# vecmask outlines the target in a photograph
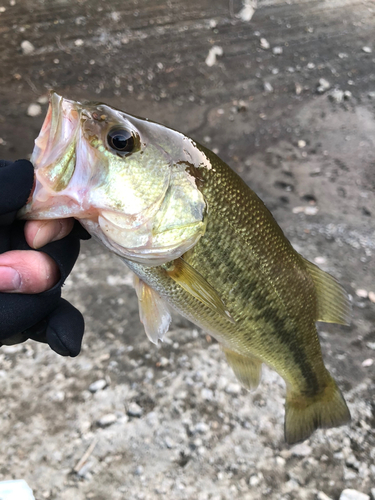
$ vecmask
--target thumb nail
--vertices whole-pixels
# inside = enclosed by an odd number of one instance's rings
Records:
[[[11,292],[18,291],[21,285],[21,277],[19,273],[14,268],[4,266],[0,266],[0,292]]]

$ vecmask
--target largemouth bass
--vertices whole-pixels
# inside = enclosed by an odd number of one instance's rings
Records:
[[[182,134],[158,124],[132,116],[103,104],[74,102],[52,93],[48,114],[35,144],[31,160],[35,167],[36,180],[32,198],[20,215],[26,219],[76,218],[109,249],[121,257],[135,275],[134,283],[139,302],[140,316],[149,339],[157,344],[170,326],[170,306],[215,337],[221,345],[229,364],[244,388],[255,389],[260,380],[262,362],[280,373],[286,383],[285,436],[289,444],[308,438],[316,428],[338,426],[350,421],[350,413],[337,385],[325,367],[315,324],[318,321],[349,324],[350,304],[347,294],[333,278],[305,259],[295,251],[264,204],[239,176],[212,152]]]

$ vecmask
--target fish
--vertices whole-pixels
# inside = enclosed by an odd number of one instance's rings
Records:
[[[237,174],[214,153],[181,133],[149,120],[135,117],[102,103],[72,101],[52,92],[49,108],[31,157],[35,170],[35,183],[32,195],[18,217],[35,220],[74,217],[108,249],[118,255],[133,273],[141,320],[149,339],[156,344],[163,339],[171,324],[171,310],[175,310],[214,337],[220,344],[227,361],[243,387],[251,391],[259,386],[263,362],[278,373],[286,383],[284,434],[287,443],[292,444],[305,440],[317,429],[339,426],[350,422],[350,412],[338,386],[324,364],[315,322],[325,322],[349,325],[351,306],[349,296],[334,278],[300,255],[293,247],[263,202]]]

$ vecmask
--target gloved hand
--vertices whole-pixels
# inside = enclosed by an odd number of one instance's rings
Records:
[[[22,342],[30,338],[34,340],[47,343],[58,354],[66,356],[75,356],[79,354],[84,330],[84,321],[80,312],[68,302],[61,298],[61,289],[79,254],[80,239],[89,239],[88,233],[76,221],[72,231],[62,239],[48,243],[36,251],[29,246],[25,238],[25,221],[16,221],[16,213],[26,202],[31,192],[34,181],[34,172],[32,164],[25,159],[14,162],[0,161],[0,338],[0,345],[10,345]],[[42,223],[27,222],[32,233],[34,226]],[[18,271],[18,277],[13,278],[12,269]],[[29,276],[33,276],[32,284],[27,282]],[[9,288],[9,281],[13,286]],[[39,269],[41,269],[39,282]],[[53,287],[41,292],[48,287]]]

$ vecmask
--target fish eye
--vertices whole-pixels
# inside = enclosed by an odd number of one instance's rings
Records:
[[[121,153],[127,153],[132,152],[135,146],[135,139],[132,133],[124,129],[115,128],[110,130],[107,136],[107,140],[108,144],[112,149]]]

